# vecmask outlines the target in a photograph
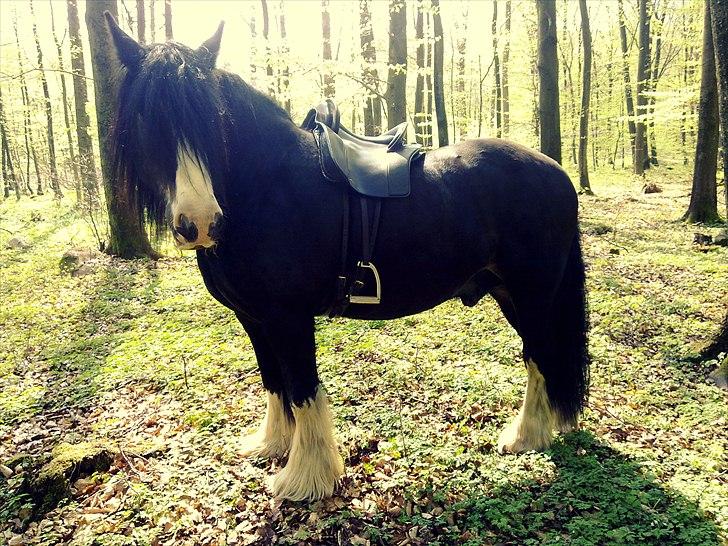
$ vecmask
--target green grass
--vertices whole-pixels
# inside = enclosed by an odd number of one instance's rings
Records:
[[[193,257],[167,249],[170,256],[155,263],[96,257],[93,274],[75,279],[58,268],[65,249],[94,246],[87,224],[69,208],[44,199],[0,202],[0,226],[30,242],[29,250],[6,250],[9,233],[0,230],[0,391],[0,463],[22,452],[40,456],[62,442],[101,440],[119,448],[118,461],[98,482],[118,485],[119,509],[99,515],[90,510],[102,489],[81,493],[34,522],[22,521],[24,500],[18,497],[13,480],[0,482],[0,519],[8,537],[23,530],[28,544],[196,544],[206,537],[237,543],[390,544],[409,538],[411,544],[717,544],[727,539],[728,501],[726,394],[704,381],[715,363],[686,363],[685,358],[715,333],[728,299],[728,249],[699,252],[691,243],[695,227],[676,222],[688,203],[684,172],[650,174],[665,190],[662,194],[640,195],[639,183],[607,170],[591,179],[597,196],[580,198],[592,326],[590,341],[594,359],[592,395],[581,432],[558,439],[547,453],[502,458],[493,450],[499,431],[516,412],[525,384],[519,340],[488,298],[471,309],[452,301],[421,315],[393,321],[317,320],[319,371],[329,393],[348,470],[336,498],[312,504],[271,504],[264,480],[276,470],[275,464],[237,458],[234,442],[261,419],[264,403],[252,348],[232,314],[213,301],[203,287]]]

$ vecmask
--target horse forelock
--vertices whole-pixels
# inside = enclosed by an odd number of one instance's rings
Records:
[[[179,150],[185,150],[203,164],[211,176],[217,193],[223,193],[217,182],[226,168],[227,158],[222,118],[225,114],[225,107],[214,71],[207,69],[194,51],[180,44],[169,43],[149,46],[147,54],[139,69],[124,75],[120,86],[116,121],[112,130],[113,170],[118,182],[138,208],[140,223],[147,219],[159,235],[167,225],[167,197],[174,194],[175,174]]]

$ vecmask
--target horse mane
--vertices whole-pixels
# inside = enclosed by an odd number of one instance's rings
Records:
[[[181,146],[206,167],[211,176],[216,193],[223,193],[223,188],[215,188],[215,183],[228,168],[226,136],[222,121],[227,112],[226,102],[222,100],[218,87],[217,70],[206,69],[203,59],[193,50],[179,43],[172,42],[145,46],[146,54],[140,66],[134,69],[122,68],[118,96],[118,106],[110,137],[112,156],[111,174],[127,201],[135,206],[139,223],[149,222],[157,238],[167,229],[167,193],[173,193],[178,150]]]

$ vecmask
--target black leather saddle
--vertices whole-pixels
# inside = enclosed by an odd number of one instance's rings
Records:
[[[347,183],[358,193],[365,196],[378,198],[407,197],[410,192],[410,169],[413,161],[422,156],[423,152],[419,144],[405,144],[407,122],[403,123],[380,135],[371,137],[356,135],[340,124],[340,113],[333,100],[327,99],[309,112],[302,127],[312,131],[318,145],[322,172],[328,180]]]
[[[410,169],[413,161],[425,155],[419,145],[408,145],[404,141],[407,125],[403,123],[380,135],[369,137],[356,135],[341,125],[339,111],[333,100],[327,99],[315,108],[310,110],[301,127],[311,131],[318,146],[320,165],[323,176],[328,180],[344,186],[343,199],[341,269],[336,281],[335,296],[328,313],[332,317],[343,313],[349,304],[377,304],[381,302],[382,285],[379,273],[372,260],[375,253],[375,246],[383,198],[406,198],[410,193]],[[362,250],[353,269],[349,267],[349,220],[351,213],[349,200],[350,188],[358,194],[361,210]],[[369,294],[362,294],[366,290]]]

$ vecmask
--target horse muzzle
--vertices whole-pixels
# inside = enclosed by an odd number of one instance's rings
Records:
[[[198,227],[198,223],[188,217],[184,214],[179,214],[175,219],[173,230],[173,235],[178,248],[184,250],[198,250],[215,246],[221,238],[223,226],[223,215],[218,212],[214,216],[211,222],[199,222],[202,224],[207,224],[207,230],[202,230]]]

